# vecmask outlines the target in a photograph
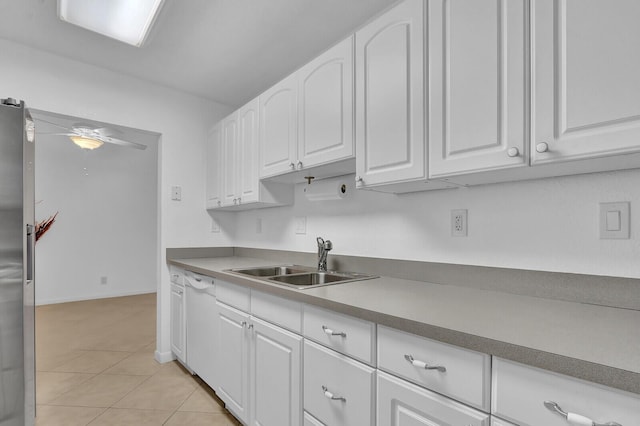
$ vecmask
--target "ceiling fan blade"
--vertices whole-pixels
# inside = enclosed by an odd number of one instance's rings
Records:
[[[111,137],[104,137],[100,139],[104,142],[116,144],[119,145],[133,148],[137,149],[144,150],[148,147],[147,146],[142,144],[137,143],[124,140]]]
[[[102,136],[107,137],[111,137],[121,135],[125,132],[115,128],[106,127],[102,127],[100,128],[94,128],[93,130]]]
[[[38,116],[36,116],[35,120],[36,122],[39,121],[64,129],[68,131],[69,131],[73,130],[67,126],[60,125],[60,124],[49,121],[43,119]]]
[[[76,134],[74,133],[65,133],[47,132],[40,132],[36,131],[36,134],[39,135],[44,135],[63,136],[76,136]]]

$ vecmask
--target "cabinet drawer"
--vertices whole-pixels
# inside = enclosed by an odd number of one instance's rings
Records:
[[[494,416],[492,416],[491,419],[491,426],[516,426],[516,425],[501,419]]]
[[[539,369],[500,359],[494,358],[493,366],[492,405],[492,414],[523,426],[567,426],[568,420],[551,409],[545,408],[545,401],[553,402],[565,412],[585,417],[599,424],[615,422],[625,426],[637,425],[640,418],[640,396]],[[588,424],[588,419],[581,419],[583,423],[576,421],[570,424]]]
[[[337,351],[351,356],[370,365],[375,365],[375,324],[370,322],[307,305],[305,305],[303,323],[305,336],[319,343],[329,347]]]
[[[346,425],[374,425],[375,369],[329,349],[305,340],[304,351],[304,409],[324,424],[335,426]]]
[[[323,424],[312,416],[307,412],[305,410],[304,414],[303,425],[306,426],[326,426]]]
[[[254,290],[251,293],[251,313],[256,316],[287,329],[300,334],[302,331],[302,304],[294,301]]]
[[[175,284],[182,286],[183,284],[184,270],[181,269],[174,266],[170,266],[169,270],[170,272],[170,281]]]
[[[448,398],[420,387],[380,371],[377,374],[377,426],[397,426],[406,424],[417,425],[454,425],[477,426],[489,426],[489,415],[454,401]]]
[[[216,296],[217,300],[246,312],[250,312],[250,290],[248,287],[244,287],[219,280],[216,280]]]
[[[485,411],[489,412],[490,386],[490,356],[485,354],[460,348],[382,326],[378,326],[378,367],[420,385],[438,392]],[[425,369],[425,365],[431,367],[444,367],[444,371],[437,369]]]

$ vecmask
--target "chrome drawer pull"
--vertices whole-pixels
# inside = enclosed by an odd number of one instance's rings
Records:
[[[426,363],[425,362],[414,359],[412,355],[406,354],[405,353],[404,357],[408,362],[415,366],[419,368],[422,368],[428,370],[437,370],[440,372],[446,372],[446,368],[443,366],[430,366]]]
[[[614,422],[598,423],[586,417],[573,413],[563,411],[559,405],[555,402],[551,401],[544,401],[544,405],[547,409],[560,415],[566,419],[569,424],[579,426],[622,426],[621,424]]]
[[[327,387],[323,385],[322,388],[323,391],[326,398],[333,400],[341,401],[346,403],[346,398],[342,397],[335,396],[332,392],[329,391]]]
[[[325,332],[324,333],[330,336],[340,336],[346,338],[347,336],[345,332],[337,332],[323,325],[321,329]]]

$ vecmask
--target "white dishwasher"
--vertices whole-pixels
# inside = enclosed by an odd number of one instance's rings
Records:
[[[186,326],[187,366],[215,390],[216,378],[216,371],[217,311],[215,295],[215,287],[213,278],[188,271],[186,271],[184,277],[186,297]]]

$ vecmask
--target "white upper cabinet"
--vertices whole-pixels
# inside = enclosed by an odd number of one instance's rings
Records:
[[[534,121],[532,147],[532,164],[536,165],[559,161],[575,160],[640,152],[640,27],[640,2],[636,0],[556,0],[537,0],[532,3],[533,16],[534,76],[535,83],[533,109]]]
[[[259,201],[259,178],[258,174],[259,170],[258,155],[258,117],[259,103],[257,98],[238,110],[237,115],[238,128],[237,161],[238,168],[237,179],[237,192],[239,203],[255,202]]]
[[[222,121],[222,163],[220,163],[222,175],[222,201],[223,205],[230,205],[237,204],[237,179],[238,169],[236,160],[238,127],[237,113],[233,113]]]
[[[430,189],[425,182],[427,178],[427,156],[425,140],[425,81],[424,77],[425,45],[425,2],[421,0],[405,0],[355,33],[356,41],[356,183],[359,188],[420,181],[422,189]],[[397,192],[417,190],[405,185],[396,187]],[[433,182],[433,187],[441,187],[438,182]]]
[[[429,0],[428,5],[428,69],[426,76],[428,83],[428,116],[429,174],[431,178],[451,177],[463,174],[526,166],[529,162],[527,128],[528,100],[528,0]],[[450,180],[461,183],[473,183],[464,178]]]
[[[260,95],[259,99],[260,107],[260,177],[267,177],[287,172],[296,169],[297,147],[297,74],[292,74]]]
[[[206,208],[209,209],[220,207],[222,203],[221,199],[222,179],[220,164],[222,136],[222,124],[220,122],[212,128],[209,134],[207,144],[207,175],[206,188],[207,192],[206,197]]]
[[[353,120],[353,36],[338,44],[300,69],[298,74],[298,161],[296,168],[313,166],[354,157]]]
[[[320,178],[345,174],[354,172],[353,109],[353,36],[333,47],[279,83],[260,95],[260,177],[282,182],[304,182],[303,177],[308,174]]]

